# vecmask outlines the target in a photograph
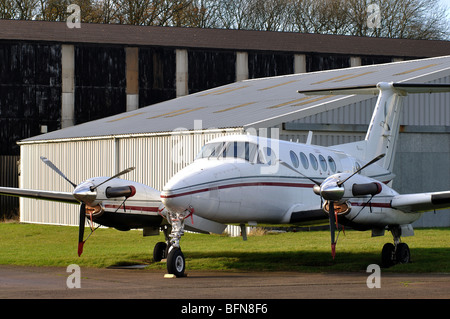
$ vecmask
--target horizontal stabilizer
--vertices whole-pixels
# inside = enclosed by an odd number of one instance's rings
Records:
[[[412,213],[429,211],[450,208],[450,191],[443,192],[423,193],[414,194],[410,194],[398,195],[393,198],[391,202],[391,207],[397,209],[407,212]]]
[[[398,92],[402,94],[413,93],[439,93],[450,92],[450,84],[432,84],[398,83],[391,83],[381,82],[376,85],[357,86],[343,87],[331,88],[315,90],[300,90],[296,92],[307,95],[378,95],[380,90],[387,89],[391,89]]]
[[[393,83],[392,85],[395,89],[400,90],[406,93],[441,93],[450,92],[450,84],[424,84],[402,83]]]
[[[80,203],[76,200],[71,192],[59,192],[51,191],[35,190],[16,188],[0,187],[0,195],[5,195],[10,196],[30,198],[44,200],[62,202],[76,204]]]

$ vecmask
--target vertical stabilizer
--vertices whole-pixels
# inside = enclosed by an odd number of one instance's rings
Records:
[[[400,114],[403,104],[405,94],[401,91],[396,90],[391,83],[379,83],[377,86],[380,92],[365,139],[365,147],[363,160],[370,160],[381,154],[386,154],[384,158],[376,163],[389,171],[392,171],[399,131],[399,126]]]

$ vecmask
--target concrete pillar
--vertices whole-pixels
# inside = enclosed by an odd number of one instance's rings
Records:
[[[236,66],[235,64],[236,69],[235,74],[236,72],[236,81],[240,81],[245,80],[249,78],[248,61],[248,53],[246,52],[236,52]]]
[[[188,54],[187,50],[183,49],[177,49],[176,52],[176,96],[178,97],[183,96],[188,94]]]
[[[126,50],[126,92],[127,96],[126,103],[127,103],[126,108],[127,111],[137,110],[139,106],[139,49],[136,47],[128,47],[124,50]]]
[[[350,57],[350,67],[362,66],[360,65],[362,65],[361,58],[359,57]]]
[[[302,54],[295,54],[294,57],[294,72],[295,74],[300,73],[306,73],[306,55]]]
[[[61,128],[69,127],[74,125],[75,121],[74,115],[75,99],[75,68],[74,45],[62,45],[61,48],[62,72],[62,95],[61,118]]]

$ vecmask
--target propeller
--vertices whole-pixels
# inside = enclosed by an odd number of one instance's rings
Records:
[[[279,160],[280,164],[290,169],[313,182],[315,184],[313,188],[314,193],[320,196],[322,202],[322,198],[328,201],[328,208],[329,222],[331,241],[331,249],[333,260],[334,260],[336,253],[336,241],[337,241],[335,233],[337,228],[337,216],[334,205],[335,203],[343,198],[345,192],[344,183],[356,174],[379,160],[385,156],[385,154],[381,154],[373,159],[341,181],[336,178],[337,177],[332,176],[326,179],[321,183],[307,176],[294,168],[285,162]],[[369,183],[367,184],[354,184],[352,191],[354,196],[371,194],[373,196],[381,191],[381,186],[377,183]]]
[[[128,168],[109,178],[97,185],[87,185],[85,182],[78,185],[74,183],[68,178],[49,160],[45,157],[41,156],[40,159],[48,166],[67,181],[74,187],[73,195],[81,204],[79,214],[79,228],[78,251],[78,256],[82,255],[84,243],[88,239],[84,240],[84,235],[86,212],[86,207],[95,201],[97,195],[95,191],[99,186],[104,184],[111,180],[129,172],[135,169],[135,167]],[[133,186],[130,186],[124,190],[124,187],[109,187],[107,194],[109,194],[108,198],[125,196],[130,197],[134,195],[136,191]]]
[[[330,224],[331,244],[332,256],[334,261],[335,255],[336,239],[335,232],[337,228],[337,215],[335,212],[334,202],[342,199],[345,192],[343,184],[356,174],[379,160],[385,156],[385,154],[381,154],[373,159],[341,181],[334,178],[327,178],[320,186],[318,190],[317,186],[314,190],[315,193],[319,192],[319,195],[323,198],[328,201],[329,220]],[[351,193],[356,196],[354,193],[358,193],[358,195],[371,194],[373,195],[381,191],[381,187],[376,183],[371,183],[367,184],[355,184]]]
[[[83,247],[85,242],[83,239],[84,239],[85,219],[85,210],[86,206],[83,202],[80,206],[79,223],[79,230],[78,249],[78,256],[80,257],[83,251]]]
[[[61,176],[67,181],[75,188],[77,187],[77,185],[67,178],[52,162],[46,158],[42,156],[39,158],[48,166]]]

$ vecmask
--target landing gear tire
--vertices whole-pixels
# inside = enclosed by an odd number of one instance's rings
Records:
[[[401,264],[405,264],[410,262],[410,251],[408,245],[405,243],[399,243],[396,248],[395,257],[396,255],[396,262]]]
[[[167,244],[164,242],[158,242],[155,246],[153,252],[153,259],[155,262],[159,262],[167,256]]]
[[[390,243],[386,243],[383,247],[382,252],[382,266],[386,268],[393,266],[395,263],[395,248],[394,244]]]
[[[169,274],[173,274],[177,277],[184,277],[185,275],[185,259],[181,249],[174,247],[170,250],[170,251],[167,258],[167,270]]]

